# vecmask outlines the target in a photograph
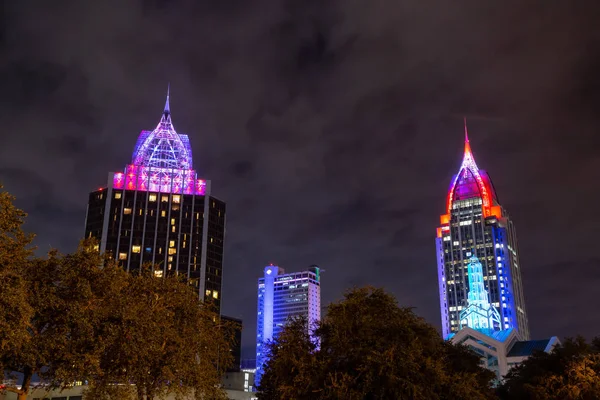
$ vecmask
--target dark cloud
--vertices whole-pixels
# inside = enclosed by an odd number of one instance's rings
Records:
[[[173,119],[178,132],[190,134],[196,169],[213,183],[213,191],[228,204],[223,311],[245,319],[245,356],[251,357],[255,325],[255,283],[265,264],[275,262],[293,271],[316,263],[323,268],[323,303],[338,299],[349,285],[381,284],[435,325],[439,318],[434,236],[451,176],[459,166],[462,143],[462,116],[468,116],[471,141],[478,164],[492,175],[500,198],[517,225],[528,311],[534,336],[600,333],[594,297],[599,281],[595,248],[598,217],[595,212],[600,177],[599,136],[600,81],[597,72],[600,60],[599,8],[594,1],[540,3],[531,1],[483,2],[479,1],[301,0],[108,0],[99,2],[23,0],[5,3],[0,16],[0,121],[2,128],[0,151],[0,179],[30,214],[28,226],[37,233],[41,251],[51,244],[65,251],[73,250],[82,234],[88,192],[104,184],[109,171],[119,170],[128,162],[139,131],[153,128],[158,121],[168,81],[171,85]]]

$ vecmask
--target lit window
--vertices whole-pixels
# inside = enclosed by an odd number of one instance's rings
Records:
[[[163,210],[161,212],[161,217],[166,217],[166,212],[167,211]]]
[[[175,241],[173,240],[172,239],[169,243],[169,247],[175,247]]]
[[[117,199],[121,199],[122,195],[122,193],[120,192],[115,192],[114,198]]]
[[[170,255],[176,254],[176,249],[174,248],[169,248],[168,253]]]
[[[211,292],[210,290],[206,290],[205,294],[207,297],[210,296]]]
[[[169,200],[168,196],[167,195],[163,195],[162,197],[161,195],[161,202],[168,202]]]
[[[154,273],[155,277],[162,277],[163,275],[163,271],[161,270],[155,270]]]
[[[213,295],[212,293],[214,299],[218,299],[218,291],[215,290],[214,292],[213,290]]]
[[[173,195],[172,200],[173,203],[180,203],[180,195]]]
[[[155,202],[157,199],[157,195],[155,194],[150,194],[149,197],[149,201],[151,202]]]
[[[97,244],[95,244],[93,248],[94,248],[95,251],[99,251],[99,245]]]
[[[169,256],[168,259],[169,262],[172,262],[173,260],[173,256]]]
[[[174,225],[175,225],[175,220],[173,217],[171,220],[171,224]]]
[[[135,253],[140,253],[141,251],[141,246],[137,245],[133,245],[132,248],[132,252]]]
[[[172,231],[173,233],[176,232],[176,227],[174,224],[172,227]]]
[[[119,260],[126,260],[127,258],[127,253],[119,253]]]
[[[126,215],[128,215],[132,213],[132,209],[130,208],[124,208],[123,214],[124,213]]]

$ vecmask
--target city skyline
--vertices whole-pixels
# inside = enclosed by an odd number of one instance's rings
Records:
[[[600,331],[594,294],[599,283],[595,228],[600,218],[594,211],[600,162],[594,149],[600,147],[598,109],[600,105],[596,47],[596,12],[564,3],[540,7],[529,1],[508,5],[460,1],[451,8],[375,2],[308,1],[300,9],[291,2],[260,1],[194,5],[190,2],[123,1],[116,7],[104,2],[63,2],[31,7],[27,1],[6,4],[0,36],[1,122],[6,135],[0,150],[0,181],[29,215],[26,229],[38,234],[35,242],[41,255],[52,246],[71,253],[82,237],[89,191],[104,185],[108,171],[120,171],[129,160],[139,129],[155,127],[169,81],[177,129],[188,134],[197,172],[213,181],[212,192],[228,204],[223,283],[223,313],[244,319],[244,358],[254,353],[255,282],[263,265],[272,262],[292,271],[315,263],[337,278],[328,281],[321,297],[324,305],[339,299],[345,288],[361,285],[383,286],[435,326],[440,326],[434,233],[445,205],[443,194],[460,163],[463,115],[468,118],[470,141],[478,160],[491,173],[502,202],[517,225],[526,304],[532,338],[596,334]]]

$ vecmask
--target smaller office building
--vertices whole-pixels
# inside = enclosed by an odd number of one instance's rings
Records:
[[[285,273],[284,269],[275,265],[270,265],[264,268],[264,276],[258,280],[257,338],[256,369],[256,385],[258,386],[263,370],[263,366],[266,360],[267,344],[276,337],[283,328],[288,319],[296,317],[307,317],[311,329],[321,319],[320,290],[320,270],[318,266],[314,265],[302,272]]]

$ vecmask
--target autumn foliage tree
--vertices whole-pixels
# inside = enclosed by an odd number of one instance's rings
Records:
[[[90,377],[91,387],[88,396],[93,399],[114,398],[139,400],[161,398],[168,394],[204,399],[226,398],[223,391],[218,387],[222,373],[231,363],[230,347],[233,333],[232,327],[220,324],[218,315],[212,311],[210,305],[198,303],[198,292],[174,276],[163,278],[154,277],[149,267],[137,274],[130,275],[129,283],[113,306],[114,312],[110,317],[110,321],[104,324],[101,335],[106,345],[100,360],[100,374]]]
[[[399,307],[394,297],[379,289],[368,287],[349,291],[341,302],[332,304],[328,308],[327,315],[311,335],[306,319],[292,320],[270,346],[270,354],[260,384],[258,398],[263,399],[424,399],[490,399],[495,397],[491,387],[492,373],[479,367],[479,358],[466,348],[443,341],[435,329],[413,313],[411,309]]]

